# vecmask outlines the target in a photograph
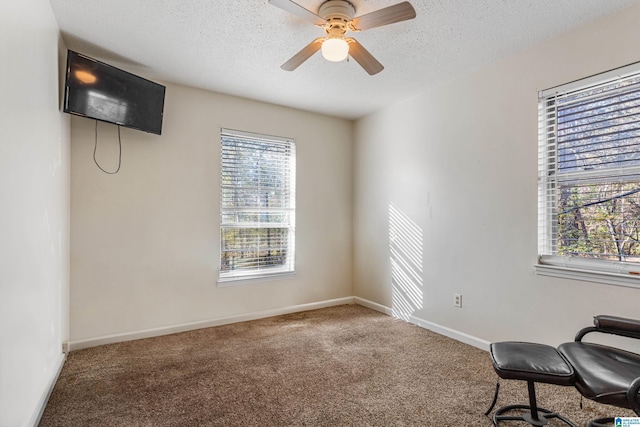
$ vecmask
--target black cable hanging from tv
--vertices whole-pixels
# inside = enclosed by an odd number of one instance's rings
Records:
[[[120,130],[120,125],[117,125],[118,133],[119,154],[118,159],[118,165],[116,170],[112,172],[108,171],[101,167],[96,158],[96,154],[98,141],[98,119],[95,122],[95,141],[94,145],[93,158],[94,162],[98,167],[102,171],[107,174],[116,174],[119,172],[121,165],[122,152],[122,148]]]

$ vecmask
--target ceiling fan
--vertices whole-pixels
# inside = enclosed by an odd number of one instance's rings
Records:
[[[356,10],[353,4],[345,0],[328,0],[321,4],[317,14],[305,8],[290,0],[269,0],[270,4],[296,15],[324,29],[327,36],[317,38],[306,46],[280,67],[287,71],[293,71],[320,49],[324,58],[333,62],[339,62],[350,56],[371,75],[379,73],[384,67],[357,41],[351,37],[345,37],[347,31],[357,32],[415,18],[416,13],[412,5],[406,1],[354,18]]]

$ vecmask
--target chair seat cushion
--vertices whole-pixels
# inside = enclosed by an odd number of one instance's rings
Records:
[[[559,345],[558,349],[574,368],[576,375],[576,387],[583,396],[595,401],[620,407],[632,408],[626,398],[626,393],[632,381],[640,376],[640,355],[638,354],[619,349],[593,343],[577,342],[570,342]]]
[[[499,376],[504,379],[513,379],[569,386],[574,384],[574,372],[572,368],[558,351],[553,347],[547,345],[534,343],[508,341],[504,342],[491,343],[490,350],[494,369]]]

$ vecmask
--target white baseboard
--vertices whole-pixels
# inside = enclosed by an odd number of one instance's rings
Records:
[[[486,351],[489,351],[490,342],[481,339],[465,333],[424,320],[414,316],[410,316],[409,322],[418,326],[459,341],[473,346]],[[383,313],[393,317],[393,310],[390,308],[368,300],[358,297],[354,297],[354,301],[355,303]]]
[[[478,348],[482,350],[489,351],[490,342],[462,332],[424,320],[414,316],[410,316],[409,322],[416,325],[456,340]]]
[[[339,305],[355,303],[390,316],[394,315],[392,309],[360,297],[345,297],[336,299],[317,302],[239,315],[182,324],[127,333],[117,334],[69,342],[69,351],[78,350],[101,345],[159,336],[234,323],[254,320],[281,315],[324,308]],[[409,322],[442,335],[487,351],[489,350],[489,342],[459,331],[424,320],[411,315]]]
[[[390,316],[394,315],[392,313],[392,309],[377,303],[358,297],[354,297],[354,302],[357,304],[385,314]]]
[[[66,354],[61,353],[57,361],[57,365],[54,373],[49,380],[46,388],[42,394],[39,400],[35,410],[30,420],[29,425],[33,427],[37,427],[41,419],[49,399],[61,372],[65,362],[66,358]]]
[[[164,327],[149,329],[140,331],[117,334],[69,342],[69,351],[72,351],[101,345],[134,340],[159,336],[205,328],[225,325],[228,324],[253,320],[287,314],[324,308],[339,305],[354,303],[354,297],[345,297],[336,299],[285,307],[257,312],[219,318]]]

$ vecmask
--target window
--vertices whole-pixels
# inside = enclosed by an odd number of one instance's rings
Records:
[[[221,129],[221,238],[220,283],[242,279],[264,277],[278,274],[294,272],[295,248],[295,142],[291,139],[260,135]]]
[[[539,103],[539,245],[540,264],[563,269],[568,277],[618,284],[635,284],[640,277],[636,276],[640,270],[640,75],[638,66],[632,74],[630,66],[609,73],[541,92]]]

